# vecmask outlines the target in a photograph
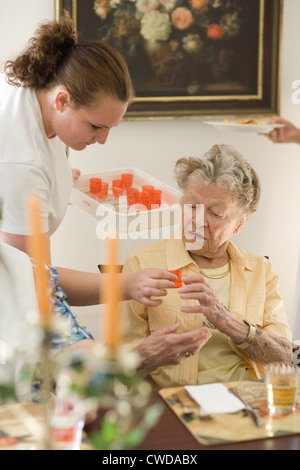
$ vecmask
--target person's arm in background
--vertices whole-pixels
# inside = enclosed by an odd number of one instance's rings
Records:
[[[285,127],[278,127],[271,131],[267,134],[260,134],[267,137],[274,143],[295,143],[300,145],[300,129],[296,127],[293,123],[281,117],[273,116],[270,121],[270,124],[283,124]]]

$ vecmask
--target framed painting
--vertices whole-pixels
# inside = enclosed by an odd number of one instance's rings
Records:
[[[79,40],[97,39],[108,43],[120,51],[127,62],[135,87],[136,97],[125,115],[126,120],[202,118],[206,116],[266,116],[279,113],[279,90],[280,50],[283,1],[278,0],[61,0],[56,0],[56,17],[59,18],[67,9],[75,22]]]

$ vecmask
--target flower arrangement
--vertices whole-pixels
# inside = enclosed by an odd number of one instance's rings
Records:
[[[220,76],[230,67],[230,61],[234,54],[234,46],[237,41],[242,27],[241,14],[243,0],[94,0],[94,10],[100,19],[98,31],[99,39],[109,43],[118,49],[127,60],[129,67],[136,69],[136,77],[151,76],[151,71],[164,87],[184,86],[188,93],[198,92],[195,88],[195,78],[205,80]],[[148,71],[144,70],[148,62]]]
[[[94,450],[126,450],[135,449],[143,440],[149,431],[159,420],[163,409],[159,403],[151,403],[152,388],[149,382],[145,381],[137,369],[139,359],[135,352],[121,346],[112,352],[99,344],[94,347],[93,354],[86,354],[79,352],[70,356],[67,354],[62,360],[63,367],[59,370],[58,381],[61,390],[63,384],[67,384],[66,395],[74,394],[90,416],[86,420],[85,429],[89,444]]]

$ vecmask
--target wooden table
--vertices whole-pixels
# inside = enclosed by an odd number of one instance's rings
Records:
[[[137,448],[140,450],[196,450],[300,450],[300,435],[294,435],[284,436],[230,444],[206,446],[199,444],[193,436],[168,406],[163,401],[157,393],[154,399],[162,402],[164,407],[163,415],[157,425],[151,429],[143,443]]]
[[[153,402],[158,402],[162,404],[163,408],[163,413],[157,425],[150,430],[144,441],[140,444],[136,450],[153,451],[189,451],[212,450],[300,450],[300,434],[290,435],[230,444],[205,446],[198,443],[191,433],[163,400],[156,391],[153,395]],[[9,447],[12,450],[21,450],[33,448],[39,448],[36,444],[41,437],[41,430],[44,422],[43,409],[40,405],[28,405],[15,405],[16,407],[20,406],[22,412],[20,416],[18,408],[16,416],[5,415],[5,406],[0,407],[1,414],[0,419],[0,426],[6,424],[5,429],[10,430],[13,436],[27,435],[29,431],[32,435],[29,441],[20,442],[18,445]],[[32,419],[33,416],[38,421],[34,423]],[[25,425],[20,427],[22,420]],[[4,448],[2,443],[0,450]],[[19,419],[15,418],[19,415]]]

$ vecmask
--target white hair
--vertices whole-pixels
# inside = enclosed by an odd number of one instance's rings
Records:
[[[202,158],[188,157],[181,158],[176,162],[175,169],[175,176],[179,187],[184,191],[190,183],[202,185],[216,185],[231,193],[233,197],[237,200],[242,210],[248,215],[252,214],[256,211],[260,197],[261,190],[259,178],[252,167],[235,148],[229,145],[214,145]]]

